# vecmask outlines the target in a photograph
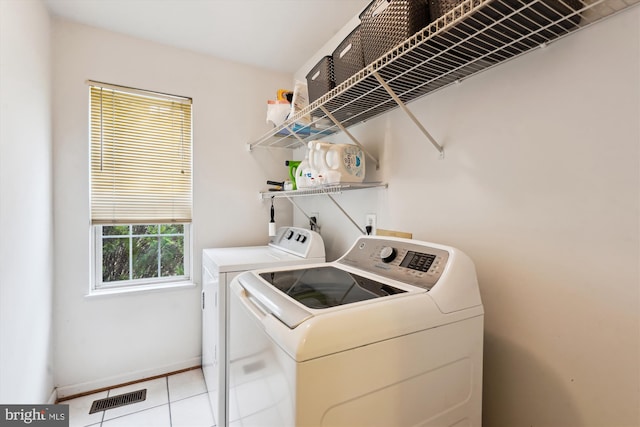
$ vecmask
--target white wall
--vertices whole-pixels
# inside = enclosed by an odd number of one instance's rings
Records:
[[[2,233],[0,240],[0,403],[47,403],[53,390],[51,321],[53,277],[52,244],[52,189],[50,51],[49,35],[50,21],[45,7],[38,1],[2,0],[0,4],[0,227]]]
[[[483,426],[640,426],[640,297],[639,293],[640,227],[640,11],[637,7],[562,40],[410,104],[412,110],[445,149],[445,160],[439,160],[436,151],[400,110],[350,129],[369,148],[380,155],[381,171],[368,174],[368,179],[388,181],[389,189],[346,193],[336,197],[353,217],[363,224],[365,212],[378,213],[378,227],[413,232],[414,238],[448,244],[464,250],[475,260],[486,314]],[[346,250],[359,233],[328,201],[301,198],[299,203],[310,211],[320,211],[320,222],[330,258],[334,259]],[[296,223],[306,223],[296,212]]]
[[[278,88],[290,86],[292,76],[257,69],[61,20],[53,20],[54,70],[54,183],[56,275],[55,322],[56,336],[56,381],[61,396],[200,364],[201,346],[200,280],[201,250],[206,247],[254,244],[266,244],[269,204],[258,200],[258,191],[266,188],[265,179],[280,179],[288,176],[284,163],[287,154],[256,150],[250,154],[244,144],[268,130],[265,122],[266,100],[274,98]],[[194,173],[194,254],[193,277],[198,286],[188,289],[101,298],[86,298],[89,288],[90,247],[88,151],[88,92],[87,79],[193,97]],[[279,225],[291,224],[291,207],[280,203],[276,215]]]

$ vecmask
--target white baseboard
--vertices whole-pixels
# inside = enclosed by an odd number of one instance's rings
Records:
[[[201,358],[197,357],[188,360],[168,365],[147,369],[95,380],[73,385],[60,386],[55,390],[57,393],[57,399],[61,399],[66,397],[112,387],[122,384],[138,381],[142,381],[149,378],[199,366],[201,366]]]
[[[49,405],[53,405],[57,401],[58,395],[57,390],[58,389],[54,388],[46,404]]]

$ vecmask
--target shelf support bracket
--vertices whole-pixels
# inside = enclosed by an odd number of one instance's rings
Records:
[[[349,220],[363,235],[367,234],[365,230],[360,227],[354,220],[338,203],[330,194],[326,194],[326,195],[336,206]]]
[[[284,126],[290,134],[294,136],[303,146],[306,146],[307,144],[297,133],[293,131],[293,130],[290,126],[285,124]]]
[[[286,195],[285,194],[286,199],[304,215],[307,219],[307,220],[311,222],[311,218],[293,199],[293,198]]]
[[[380,165],[378,160],[366,150],[363,146],[344,126],[344,125],[333,116],[324,105],[320,105],[319,107],[332,122],[343,132],[361,149],[362,149],[366,156],[373,160],[376,166],[376,170],[379,170]]]
[[[365,235],[368,233],[362,229],[341,206],[336,201],[329,193],[325,193],[325,197],[326,195],[338,208],[349,220],[354,225],[355,225],[359,232]],[[311,222],[311,217],[295,202],[294,202],[292,197],[286,196],[287,200],[294,206]]]
[[[416,125],[420,130],[427,138],[440,154],[440,158],[443,159],[444,157],[444,150],[442,146],[438,144],[431,134],[429,133],[415,116],[408,108],[405,103],[401,100],[393,90],[387,83],[379,74],[377,71],[372,71],[372,75],[376,78],[381,85],[394,100],[398,105],[405,113]]]
[[[366,231],[359,226],[353,219],[338,203],[330,194],[326,193],[325,194],[337,207],[355,227],[364,235],[366,235]],[[310,221],[312,220],[308,214],[289,196],[285,196],[292,204],[294,206]]]
[[[364,235],[366,235],[366,231],[359,226],[354,220],[338,203],[330,194],[324,193],[336,206],[354,226]],[[285,195],[286,199],[290,201],[307,219],[307,220],[311,221],[310,216],[294,201],[292,197]]]

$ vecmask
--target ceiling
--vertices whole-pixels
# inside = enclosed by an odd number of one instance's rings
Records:
[[[364,10],[370,0],[43,0],[53,15],[92,26],[255,66],[293,73],[298,69],[350,20]]]

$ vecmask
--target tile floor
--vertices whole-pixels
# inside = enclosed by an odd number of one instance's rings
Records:
[[[210,427],[215,426],[201,369],[197,369],[157,379],[112,389],[70,400],[60,403],[69,405],[70,427],[146,427]],[[147,393],[145,401],[91,414],[88,413],[94,400],[100,399],[138,390],[147,388]]]

